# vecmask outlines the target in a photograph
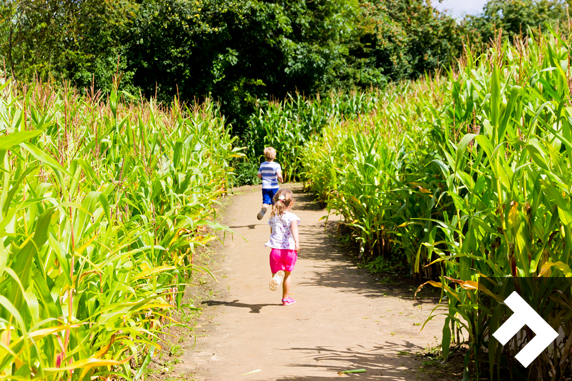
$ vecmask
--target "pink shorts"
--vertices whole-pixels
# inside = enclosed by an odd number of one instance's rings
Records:
[[[273,274],[281,270],[290,272],[293,271],[297,258],[297,253],[295,250],[283,249],[279,249],[273,248],[270,253],[270,267]]]

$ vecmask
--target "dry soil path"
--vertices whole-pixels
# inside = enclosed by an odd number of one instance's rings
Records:
[[[293,295],[297,303],[290,306],[281,306],[281,293],[269,291],[270,271],[268,261],[269,249],[263,247],[269,236],[268,215],[260,222],[256,219],[261,197],[259,187],[249,188],[234,196],[225,210],[224,223],[247,240],[237,237],[227,238],[222,253],[215,299],[207,302],[209,313],[199,326],[197,343],[194,348],[187,351],[178,367],[181,373],[191,373],[200,381],[269,380],[277,381],[294,380],[313,381],[339,379],[338,370],[365,368],[367,373],[346,376],[351,379],[370,380],[425,380],[431,377],[420,369],[421,361],[405,354],[419,351],[428,345],[436,345],[435,337],[441,331],[442,320],[438,319],[429,323],[421,333],[418,324],[424,322],[434,305],[429,300],[412,300],[412,293],[396,294],[365,272],[355,267],[324,228],[324,222],[320,220],[326,213],[300,187],[292,186],[296,203],[293,210],[301,219],[300,229],[301,251],[292,277]]]

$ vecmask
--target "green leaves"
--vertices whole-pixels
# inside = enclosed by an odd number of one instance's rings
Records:
[[[465,152],[469,143],[477,136],[474,134],[466,134],[461,140],[458,145],[456,154],[455,171],[460,168],[460,164],[462,160],[465,156]]]
[[[180,306],[185,287],[196,270],[212,274],[206,269],[192,265],[193,252],[214,238],[207,230],[227,229],[212,222],[217,198],[226,192],[229,161],[234,154],[233,141],[212,103],[207,102],[194,111],[182,110],[180,106],[159,109],[143,100],[127,105],[118,93],[105,103],[48,87],[52,96],[46,100],[40,95],[47,88],[38,86],[23,94],[9,87],[0,95],[0,110],[6,122],[0,126],[31,125],[30,115],[41,121],[51,120],[54,124],[43,130],[8,132],[0,130],[0,211],[0,376],[13,379],[82,380],[92,378],[114,366],[114,372],[129,376],[137,374],[131,367],[145,367],[149,362],[137,363],[158,346],[157,334],[169,320],[162,318],[172,309]],[[68,121],[77,121],[70,132]],[[26,114],[22,112],[23,97],[26,102]],[[34,99],[43,99],[41,104],[34,103]]]
[[[11,134],[7,136],[0,137],[0,151],[4,151],[9,149],[21,143],[31,139],[39,135],[44,131],[40,130],[34,130],[32,131],[19,131]]]
[[[244,139],[247,146],[247,153],[253,162],[248,164],[256,167],[263,153],[264,146],[272,146],[278,151],[277,161],[282,165],[286,181],[303,178],[303,165],[300,155],[306,145],[321,134],[322,129],[329,124],[345,120],[353,120],[365,115],[377,107],[379,100],[379,91],[373,90],[365,93],[331,93],[327,96],[321,97],[307,98],[299,94],[289,96],[289,98],[279,103],[271,104],[265,109],[261,108],[257,114],[250,117]]]
[[[487,44],[496,38],[498,33],[502,33],[503,40],[510,41],[523,35],[527,38],[534,32],[540,29],[545,34],[551,25],[556,25],[560,22],[567,20],[567,14],[566,3],[552,0],[543,1],[527,0],[516,1],[492,0],[486,3],[481,13],[476,16],[466,16],[463,22],[465,33],[470,42],[470,47],[479,44]],[[515,53],[513,56],[518,57]]]
[[[34,145],[27,143],[20,143],[21,147],[28,151],[29,153],[37,159],[53,168],[58,171],[64,172],[70,176],[73,176],[65,169],[54,159],[49,155],[38,148]]]
[[[302,154],[309,187],[326,202],[330,211],[341,214],[353,237],[360,245],[360,258],[375,262],[378,255],[391,256],[416,276],[442,280],[437,284],[447,298],[447,313],[442,335],[443,356],[447,356],[459,335],[464,334],[470,348],[465,360],[466,376],[474,369],[478,371],[487,356],[493,377],[504,363],[507,347],[502,350],[486,337],[487,330],[501,325],[501,316],[495,311],[483,310],[477,303],[481,293],[488,294],[478,283],[479,277],[570,277],[572,265],[572,149],[569,112],[570,90],[565,78],[570,75],[567,65],[570,53],[568,46],[560,39],[539,36],[539,41],[517,49],[507,44],[490,46],[488,53],[472,60],[470,68],[460,65],[456,75],[410,83],[402,88],[391,88],[380,95],[379,106],[366,117],[341,123],[333,121],[324,128],[322,136],[308,144]],[[569,348],[562,346],[537,363],[531,374],[547,374],[554,364],[564,364],[556,372],[565,376],[572,371],[568,362]],[[562,317],[553,316],[552,325],[557,326],[563,322]],[[558,302],[569,309],[569,292],[566,300]],[[490,356],[479,354],[486,347]],[[567,319],[565,329],[572,329]]]

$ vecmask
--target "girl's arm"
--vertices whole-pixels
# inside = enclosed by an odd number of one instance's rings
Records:
[[[300,249],[299,239],[298,222],[299,221],[295,220],[291,222],[291,229],[292,233],[295,243],[295,250],[298,252]]]

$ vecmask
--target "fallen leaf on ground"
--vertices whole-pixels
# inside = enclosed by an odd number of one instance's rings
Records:
[[[339,376],[340,375],[348,373],[365,373],[366,371],[366,369],[357,369],[355,370],[347,370],[338,372]]]

